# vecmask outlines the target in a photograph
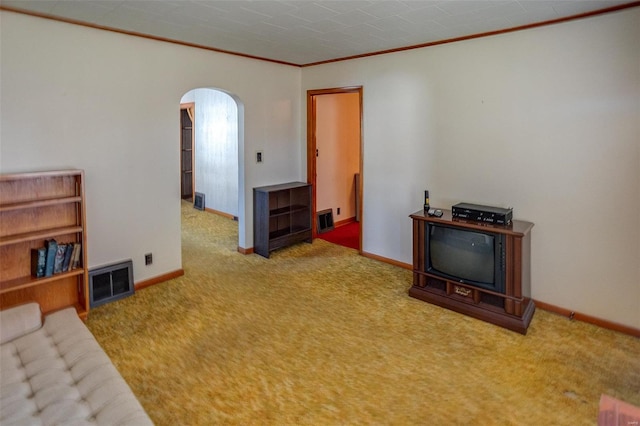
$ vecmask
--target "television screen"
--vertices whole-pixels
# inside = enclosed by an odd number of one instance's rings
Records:
[[[496,242],[494,236],[482,233],[439,226],[430,226],[429,250],[430,258],[430,267],[438,272],[465,280],[492,285],[496,283],[495,278],[495,246]]]

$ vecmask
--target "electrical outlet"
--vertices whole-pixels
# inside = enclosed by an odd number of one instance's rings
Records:
[[[147,253],[149,254],[145,254],[145,265],[151,265],[153,261],[152,254],[153,253]]]
[[[339,215],[340,215],[340,207],[338,207],[337,210],[336,214]]]
[[[263,160],[262,151],[257,151],[256,154],[256,161],[257,163],[261,163]]]

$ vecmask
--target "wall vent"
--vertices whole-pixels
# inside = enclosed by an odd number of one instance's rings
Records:
[[[205,208],[205,196],[203,193],[195,192],[194,197],[194,208],[200,210],[204,210]]]
[[[134,294],[133,269],[132,261],[128,260],[114,264],[103,266],[89,271],[89,279],[90,307],[93,308],[109,302],[115,301]]]
[[[334,226],[332,213],[332,209],[328,209],[318,212],[317,213],[317,230],[318,234],[327,232],[333,230]]]

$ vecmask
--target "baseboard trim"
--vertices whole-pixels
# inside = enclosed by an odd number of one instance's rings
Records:
[[[238,252],[242,254],[247,255],[254,253],[254,248],[252,247],[249,248],[245,248],[238,246],[237,249]]]
[[[174,271],[161,275],[145,280],[137,282],[134,286],[136,291],[170,280],[184,275],[184,269],[179,269]]]
[[[205,208],[205,211],[224,217],[228,218],[232,220],[237,221],[238,219],[237,217],[231,214],[223,212],[213,209],[209,208]]]
[[[640,329],[613,322],[560,307],[537,300],[534,300],[535,306],[540,309],[566,317],[572,320],[576,320],[588,323],[607,329],[636,337],[640,337]],[[362,256],[386,263],[406,269],[413,270],[413,265],[405,263],[367,252],[361,251],[360,253]]]
[[[379,261],[409,270],[413,270],[413,265],[397,261],[392,259],[377,255],[363,251],[359,251],[361,255],[368,258]]]
[[[538,300],[533,300],[537,308],[566,317],[571,320],[576,320],[592,324],[600,327],[636,337],[640,337],[640,329],[624,325],[599,318],[577,312],[571,310],[546,303]]]
[[[353,217],[334,222],[334,228],[349,224],[357,221],[355,216]]]

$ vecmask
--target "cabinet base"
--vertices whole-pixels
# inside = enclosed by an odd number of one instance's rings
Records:
[[[307,230],[309,231],[300,232],[287,235],[286,236],[271,240],[269,246],[260,245],[254,246],[254,252],[266,258],[269,258],[271,252],[278,249],[290,246],[296,244],[304,242],[308,243],[312,243],[311,230]]]
[[[523,311],[523,315],[520,317],[503,312],[499,312],[493,309],[490,310],[474,304],[467,303],[434,293],[418,286],[412,286],[408,293],[411,297],[449,309],[502,327],[519,333],[525,335],[535,311],[535,305],[533,301],[528,299],[524,302],[526,305]]]

